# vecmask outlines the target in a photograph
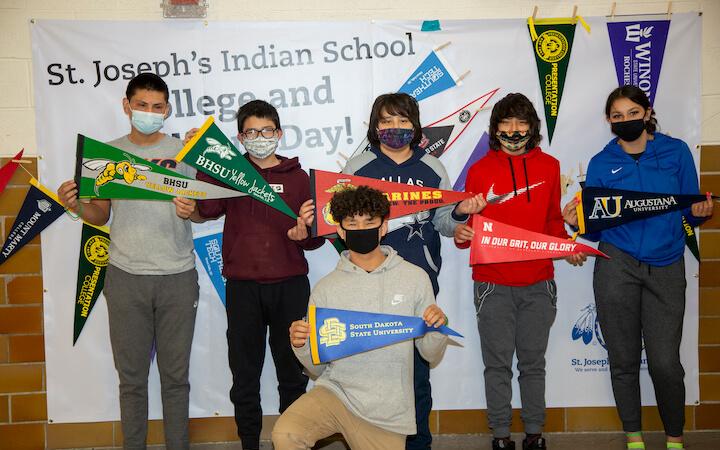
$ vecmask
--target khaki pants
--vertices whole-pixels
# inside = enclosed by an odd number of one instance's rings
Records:
[[[343,435],[352,450],[404,450],[407,436],[382,429],[358,417],[348,410],[345,406],[332,392],[325,388],[316,386],[293,403],[281,416],[276,423],[272,433],[272,440],[276,450],[308,450],[319,440],[339,432]]]

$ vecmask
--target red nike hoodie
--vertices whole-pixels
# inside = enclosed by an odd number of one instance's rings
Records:
[[[482,193],[489,202],[480,215],[511,225],[529,230],[563,238],[568,238],[560,208],[561,195],[559,161],[544,152],[537,146],[522,155],[512,156],[500,150],[491,150],[470,168],[466,181],[466,192]],[[473,280],[512,286],[527,286],[540,281],[553,279],[554,275],[553,261],[549,259],[527,261],[473,265]],[[470,241],[456,245],[462,249],[470,246]],[[472,226],[472,216],[467,223]]]

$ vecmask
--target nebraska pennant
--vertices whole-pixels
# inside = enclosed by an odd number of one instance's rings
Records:
[[[314,200],[316,211],[312,227],[312,236],[320,236],[336,233],[337,224],[330,213],[330,201],[334,193],[340,190],[365,185],[382,191],[391,203],[389,219],[395,218],[459,202],[475,195],[471,193],[450,191],[385,181],[372,178],[328,172],[320,170],[310,169],[312,199]]]
[[[456,77],[449,68],[449,66],[436,51],[431,51],[424,61],[420,64],[410,76],[403,84],[398,91],[400,93],[406,93],[416,99],[418,102],[451,88],[456,85]]]
[[[125,151],[82,135],[78,134],[76,169],[75,180],[78,187],[80,198],[170,200],[176,197],[183,197],[195,199],[212,199],[244,196],[244,193],[190,178]]]
[[[32,178],[29,182],[31,186],[12,226],[0,253],[0,265],[4,262],[63,214],[65,210],[58,200],[57,196],[39,183],[36,179]]]
[[[4,190],[8,183],[16,171],[19,165],[19,162],[13,162],[21,159],[24,151],[22,148],[15,156],[4,165],[0,169],[0,195]]]
[[[247,194],[253,198],[264,203],[293,218],[298,218],[292,210],[262,177],[249,162],[214,123],[214,118],[210,116],[196,134],[174,158],[179,161],[183,161],[231,187]]]
[[[538,73],[539,81],[545,108],[545,116],[548,132],[548,141],[551,143],[559,111],[577,22],[579,19],[589,33],[589,28],[579,15],[573,18],[561,19],[543,19],[533,20],[532,16],[527,20],[534,51]]]
[[[226,280],[222,274],[223,265],[222,250],[223,232],[194,237],[194,246],[197,256],[205,270],[223,305],[226,305]]]
[[[106,269],[109,262],[109,246],[110,242],[109,227],[97,227],[83,222],[79,257],[74,322],[73,347],[76,343],[103,288]]]
[[[705,201],[708,196],[697,194],[693,195],[685,194],[673,194],[653,193],[593,187],[587,187],[575,194],[578,201],[577,209],[579,234],[593,233],[633,221],[688,208],[694,203]],[[718,199],[714,195],[712,199]]]
[[[451,336],[464,337],[455,331],[445,326],[435,328],[426,324],[422,318],[418,317],[373,313],[316,307],[311,304],[308,308],[308,320],[310,327],[310,346],[312,359],[314,364],[324,363],[359,353],[366,352],[410,339],[420,337],[429,332],[438,332]]]
[[[471,243],[470,260],[470,265],[558,258],[580,253],[595,256],[607,257],[605,254],[592,247],[577,242],[519,228],[477,214],[473,219],[473,225],[474,235]]]
[[[653,21],[635,21],[607,23],[609,37],[619,86],[632,85],[640,87],[647,95],[653,106],[662,65],[663,57],[670,26],[670,20],[655,20]]]

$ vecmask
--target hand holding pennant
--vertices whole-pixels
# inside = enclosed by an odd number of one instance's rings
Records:
[[[388,219],[400,217],[411,214],[460,202],[474,196],[472,193],[438,189],[385,181],[371,178],[310,169],[311,193],[316,209],[312,226],[312,236],[320,236],[336,233],[336,223],[330,213],[330,201],[334,193],[345,188],[354,188],[360,185],[366,185],[384,192],[391,204]]]
[[[559,238],[509,225],[477,214],[473,219],[473,229],[474,233],[471,244],[470,265],[532,260],[564,257],[580,253],[608,258],[605,254],[592,247],[567,239]]]

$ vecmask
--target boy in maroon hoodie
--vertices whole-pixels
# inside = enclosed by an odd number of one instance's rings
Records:
[[[265,355],[266,330],[270,331],[269,342],[276,369],[281,413],[295,400],[305,393],[308,380],[288,343],[290,324],[306,315],[310,291],[307,262],[303,251],[319,248],[324,242],[324,238],[310,238],[307,225],[311,223],[313,210],[308,176],[301,168],[297,157],[289,159],[275,154],[282,131],[277,110],[266,101],[254,100],[242,106],[237,113],[238,137],[247,152],[244,156],[298,216],[296,220],[250,197],[198,201],[198,211],[203,218],[215,218],[225,215],[223,238],[223,274],[226,279],[226,305],[228,324],[227,334],[229,363],[233,378],[230,398],[234,405],[236,422],[243,449],[258,449],[262,420],[260,397],[260,378]],[[197,178],[203,181],[218,183],[211,177],[198,171]]]
[[[546,449],[546,444],[541,435],[545,419],[545,354],[550,329],[555,318],[557,297],[552,259],[473,265],[474,295],[482,352],[489,425],[493,432],[492,449],[515,449],[515,444],[510,439],[513,353],[517,352],[523,423],[527,435],[522,444],[522,449]],[[467,176],[466,191],[485,194],[486,204],[481,214],[504,223],[557,237],[568,238],[560,208],[561,195],[559,161],[540,150],[540,121],[531,102],[523,94],[511,93],[495,104],[491,115],[489,130],[491,149],[486,156],[472,166]],[[468,225],[457,227],[455,235],[456,246],[467,248],[473,236],[471,216]],[[581,264],[585,255],[574,255],[566,259],[572,264]]]

